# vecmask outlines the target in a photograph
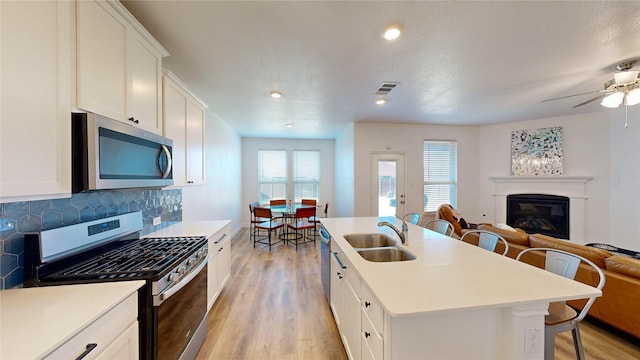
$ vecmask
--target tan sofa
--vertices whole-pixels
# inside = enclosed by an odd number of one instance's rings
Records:
[[[478,229],[492,231],[504,237],[509,243],[509,250],[507,256],[514,258],[523,250],[529,247],[555,248],[571,252],[589,259],[602,269],[606,279],[602,297],[598,298],[589,311],[590,316],[610,325],[640,339],[640,285],[640,260],[627,256],[614,254],[608,251],[593,247],[581,245],[539,234],[528,234],[519,229],[515,231],[505,230],[489,225],[478,225]],[[593,286],[597,284],[597,273],[583,263],[576,276],[576,280]],[[544,255],[535,253],[522,260],[544,269]],[[580,308],[585,304],[585,300],[568,302],[573,307]],[[473,237],[467,236],[464,241],[477,245],[477,236]],[[504,249],[500,242],[495,251],[501,254]]]

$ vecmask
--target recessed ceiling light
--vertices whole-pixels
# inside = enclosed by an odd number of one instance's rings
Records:
[[[293,128],[294,126],[295,125],[291,123],[287,123],[285,126],[288,128]]]
[[[270,94],[272,98],[281,98],[283,94],[278,91],[271,91],[271,93]]]
[[[377,105],[382,105],[386,103],[385,99],[377,99],[376,102]]]
[[[402,25],[393,24],[388,26],[384,29],[383,36],[386,40],[394,40],[396,39],[401,35],[402,31]]]

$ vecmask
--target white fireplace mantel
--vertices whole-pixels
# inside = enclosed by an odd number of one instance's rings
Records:
[[[506,199],[507,195],[516,194],[543,194],[565,196],[570,199],[570,222],[569,226],[570,234],[570,240],[579,243],[584,243],[585,237],[585,211],[587,195],[586,191],[588,182],[594,178],[591,176],[493,176],[488,179],[494,183],[494,221],[497,223],[506,223]]]

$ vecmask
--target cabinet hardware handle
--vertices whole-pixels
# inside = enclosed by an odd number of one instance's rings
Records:
[[[371,304],[369,303],[371,302],[365,301],[365,307],[370,307]]]
[[[86,347],[85,351],[76,358],[76,360],[80,360],[87,356],[88,354],[98,346],[97,343],[90,343],[86,345]]]
[[[367,338],[371,336],[371,334],[370,333],[365,331],[365,338]]]
[[[129,117],[128,120],[136,124],[140,123],[139,122],[139,120],[138,120],[133,117]]]
[[[226,233],[224,234],[216,241],[213,243],[217,244],[223,240],[227,235]]]
[[[344,277],[340,276],[339,275],[339,279],[342,279]]]
[[[222,247],[218,250],[219,252],[223,250],[223,247]]]

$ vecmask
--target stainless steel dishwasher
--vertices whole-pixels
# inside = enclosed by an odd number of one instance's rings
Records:
[[[331,236],[321,224],[319,232],[321,240],[321,278],[324,290],[328,303],[330,303],[330,248]]]

